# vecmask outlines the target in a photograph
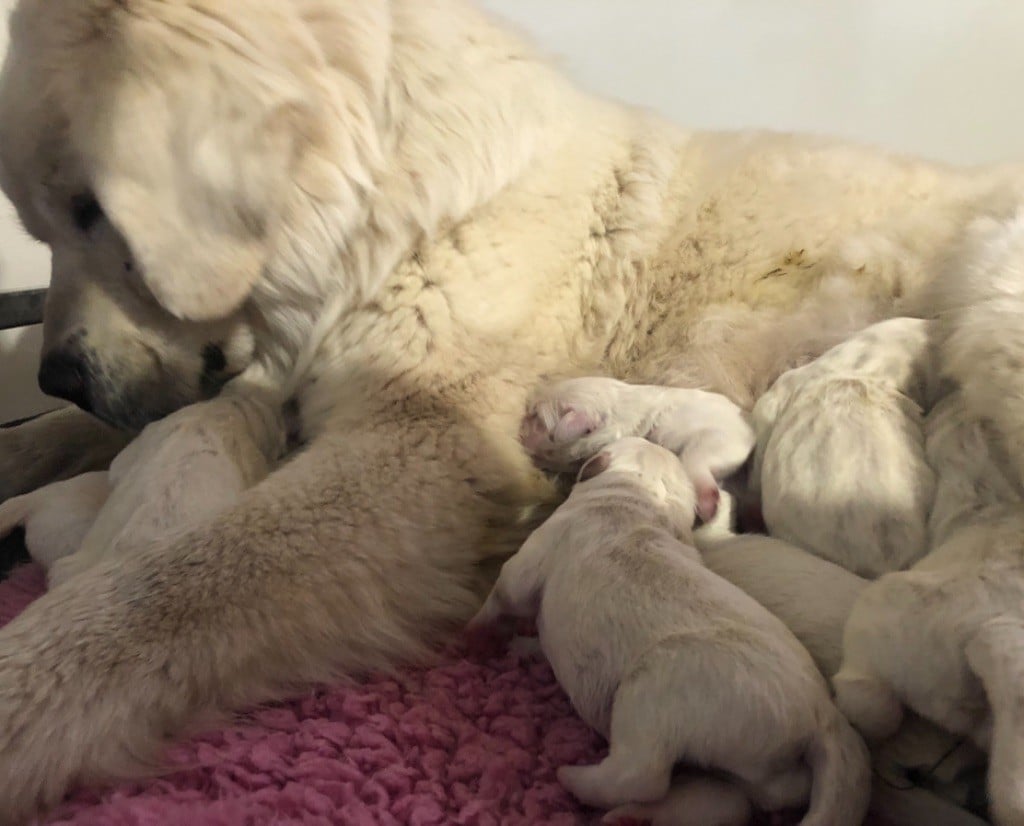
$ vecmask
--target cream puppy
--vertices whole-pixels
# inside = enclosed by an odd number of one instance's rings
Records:
[[[228,396],[184,409],[148,426],[115,457],[108,472],[85,473],[0,503],[0,536],[21,525],[26,529],[25,544],[32,558],[47,569],[49,583],[53,588],[107,556],[178,535],[203,523],[232,504],[243,491],[266,475],[283,448],[285,429],[276,408],[250,398]]]
[[[721,518],[732,506],[732,498],[724,494],[717,519],[694,532],[694,542],[706,567],[742,590],[782,621],[807,650],[825,678],[833,675],[841,665],[843,628],[856,599],[869,582],[842,567],[777,538],[763,535],[732,533]]]
[[[885,737],[898,727],[906,706],[950,731],[970,738],[990,753],[989,792],[995,822],[1003,826],[1024,824],[1024,683],[1024,505],[995,449],[989,428],[969,411],[965,395],[957,388],[936,405],[926,422],[928,457],[938,471],[938,490],[931,524],[936,548],[907,572],[888,574],[861,593],[845,628],[843,665],[834,679],[837,701],[849,718],[870,738]]]
[[[693,538],[707,568],[745,591],[786,624],[811,655],[823,675],[830,678],[841,666],[843,631],[856,599],[872,582],[777,538],[761,535],[732,533],[730,522],[731,498],[724,493],[716,519],[695,531]],[[963,809],[983,786],[977,782],[977,775],[984,769],[985,757],[968,743],[913,715],[906,717],[897,734],[872,748],[872,759],[876,776],[871,809],[897,823],[927,823],[933,826],[978,826],[982,823]],[[674,823],[676,807],[695,805],[696,790],[677,798],[671,795],[663,802],[627,813],[652,817],[655,822]]]
[[[753,407],[753,423],[758,437],[750,483],[760,492],[764,520],[770,533],[868,578],[906,567],[926,552],[927,544],[926,519],[933,495],[934,478],[923,453],[922,412],[931,394],[929,321],[899,318],[872,325],[806,365],[784,373]]]
[[[598,765],[562,767],[558,777],[582,802],[604,809],[659,801],[668,795],[673,765],[681,763],[726,773],[734,784],[724,796],[713,793],[722,786],[703,784],[697,795],[705,802],[679,823],[705,824],[713,813],[719,823],[746,823],[745,799],[756,808],[771,811],[811,803],[803,824],[860,824],[867,806],[870,781],[866,748],[829,699],[827,688],[809,655],[783,624],[740,590],[705,568],[691,544],[695,491],[683,467],[670,451],[634,436],[609,445],[584,465],[568,499],[504,566],[494,589],[472,624],[483,627],[503,616],[536,617],[540,645],[580,716],[610,740],[610,755]],[[677,785],[671,795],[686,796]]]
[[[723,395],[700,390],[647,385],[636,385],[603,376],[563,380],[543,387],[531,397],[519,438],[538,466],[557,471],[577,470],[581,462],[598,453],[603,447],[623,437],[641,436],[676,453],[696,488],[696,511],[704,522],[714,518],[720,496],[718,483],[742,467],[754,447],[754,433],[741,409]]]

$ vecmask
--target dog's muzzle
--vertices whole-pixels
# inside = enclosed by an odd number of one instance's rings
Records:
[[[88,413],[92,411],[88,365],[82,355],[72,350],[56,350],[47,354],[42,360],[38,374],[38,385],[45,394],[70,401]]]

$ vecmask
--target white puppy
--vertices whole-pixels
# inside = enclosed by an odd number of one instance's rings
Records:
[[[714,521],[694,532],[694,540],[706,566],[750,595],[784,623],[810,653],[822,674],[829,677],[837,672],[842,662],[843,631],[856,599],[872,582],[777,538],[753,534],[733,534],[728,517],[732,502],[725,493]],[[872,756],[876,775],[871,810],[896,823],[927,823],[933,826],[981,826],[981,822],[963,810],[979,787],[977,777],[986,759],[968,743],[911,714],[895,736],[875,746]],[[671,817],[667,811],[671,798],[660,809],[632,810],[628,814]]]
[[[234,502],[241,492],[266,475],[283,448],[285,427],[275,408],[248,398],[229,396],[188,407],[146,427],[113,461],[108,472],[86,473],[0,503],[0,536],[22,525],[25,529],[25,543],[31,557],[46,568],[51,588],[76,575],[107,555],[178,535],[208,520]]]
[[[714,517],[719,499],[718,483],[740,469],[754,448],[754,433],[741,409],[723,395],[699,390],[647,385],[636,385],[603,376],[563,380],[543,387],[531,397],[519,438],[538,466],[557,471],[576,471],[581,462],[598,453],[603,447],[624,437],[641,436],[676,453],[696,487],[696,511],[704,522]]]
[[[724,495],[717,519],[694,532],[694,541],[708,569],[740,588],[782,621],[809,652],[822,674],[828,678],[837,671],[841,663],[843,629],[855,600],[869,582],[842,567],[777,538],[755,534],[733,534],[721,519],[731,506],[731,500]]]
[[[678,459],[667,450],[637,437],[611,444],[585,464],[570,497],[503,567],[496,586],[473,623],[484,626],[503,616],[536,617],[541,647],[580,716],[610,740],[609,756],[598,765],[562,767],[558,777],[582,802],[605,809],[662,800],[669,791],[673,765],[680,763],[726,773],[735,785],[703,784],[697,797],[703,805],[679,813],[682,823],[744,823],[749,811],[745,801],[767,811],[810,803],[804,826],[860,824],[869,800],[869,767],[865,746],[829,699],[827,688],[809,655],[783,624],[743,592],[705,568],[691,542],[695,491]],[[672,797],[687,797],[677,785]]]
[[[931,395],[932,377],[928,321],[901,317],[873,325],[828,351],[811,363],[783,374],[753,408],[753,420],[758,439],[750,484],[760,492],[764,520],[770,533],[869,578],[908,566],[926,552],[927,543],[926,519],[933,495],[934,478],[923,453],[922,412]]]
[[[845,629],[843,666],[834,679],[837,701],[852,721],[869,737],[887,737],[901,722],[904,705],[952,732],[967,736],[984,749],[990,749],[989,790],[995,822],[1004,826],[1024,825],[1024,592],[1024,503],[994,449],[988,427],[969,412],[964,394],[957,388],[936,405],[926,422],[928,453],[938,472],[938,491],[932,525],[937,547],[909,571],[886,575],[866,589],[856,602]]]

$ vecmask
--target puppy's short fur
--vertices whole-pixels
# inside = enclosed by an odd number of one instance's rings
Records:
[[[809,652],[823,675],[830,678],[841,666],[843,632],[854,603],[871,582],[839,566],[772,536],[733,533],[730,528],[731,497],[724,495],[716,520],[694,531],[694,541],[707,568],[745,591],[784,623]],[[893,737],[874,745],[872,757],[877,776],[873,787],[871,811],[898,817],[890,822],[936,826],[981,826],[981,821],[959,808],[976,802],[979,775],[984,771],[985,757],[961,739],[911,714]],[[671,821],[672,796],[659,811],[646,811]],[[679,805],[698,805],[706,796],[679,798]],[[922,794],[919,783],[935,795]]]
[[[610,740],[610,755],[599,765],[561,768],[559,778],[584,803],[603,808],[658,801],[668,793],[673,766],[678,762],[727,772],[755,807],[771,810],[811,803],[803,824],[860,824],[868,803],[869,773],[866,747],[829,700],[826,686],[810,657],[784,625],[743,592],[703,567],[691,543],[695,489],[674,454],[641,438],[629,438],[611,444],[581,468],[580,481],[567,500],[502,569],[497,584],[473,623],[484,626],[504,615],[536,617],[541,647],[581,717]],[[721,806],[741,816],[743,808],[724,800]]]
[[[793,543],[865,577],[872,577],[913,564],[927,549],[926,522],[933,495],[934,477],[924,455],[922,413],[929,401],[933,379],[928,321],[901,317],[876,324],[836,346],[811,363],[783,374],[753,408],[753,419],[758,441],[752,473],[753,484],[760,490],[764,520],[771,534]]]
[[[855,601],[868,581],[835,564],[774,537],[752,534],[731,534],[717,520],[695,531],[695,543],[708,569],[740,588],[782,621],[809,652],[822,674],[828,678],[837,671],[841,662],[843,627]]]
[[[1024,504],[989,442],[987,427],[971,412],[965,394],[956,388],[937,405],[927,419],[928,454],[937,469],[940,491],[933,520],[938,546],[909,571],[885,575],[859,596],[845,628],[843,665],[834,679],[837,701],[849,718],[870,738],[890,735],[900,725],[904,706],[991,751],[989,781],[993,815],[1000,826],[1024,825],[1024,720],[1020,712],[1024,698]]]
[[[641,436],[676,453],[697,490],[696,511],[704,522],[714,518],[720,495],[718,482],[732,475],[747,459],[755,443],[753,430],[739,406],[720,394],[691,389],[631,384],[610,378],[590,377],[570,379],[544,386],[531,398],[520,432],[520,440],[539,466],[558,471],[573,470],[608,444],[624,437]]]
[[[113,460],[109,472],[91,472],[49,485],[0,504],[0,536],[21,525],[26,529],[26,545],[33,559],[47,568],[50,587],[56,587],[106,557],[125,553],[151,543],[170,540],[216,516],[236,501],[243,491],[266,476],[284,448],[284,427],[275,407],[257,403],[254,399],[226,396],[179,411],[148,426]]]

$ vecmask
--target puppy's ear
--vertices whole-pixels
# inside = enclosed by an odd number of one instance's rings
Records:
[[[102,21],[102,33],[77,44],[76,77],[65,71],[57,94],[67,109],[71,145],[80,153],[101,209],[128,243],[143,282],[166,310],[183,319],[202,320],[227,316],[247,298],[278,239],[288,198],[299,189],[330,204],[357,207],[361,200],[348,191],[368,184],[367,160],[377,151],[371,93],[358,74],[332,76],[319,46],[295,14],[292,3],[198,0],[190,3],[144,2],[113,5]],[[308,157],[320,167],[300,172],[300,161]]]
[[[580,470],[577,477],[577,482],[584,482],[597,476],[604,472],[610,466],[611,456],[607,451],[603,451],[594,456],[585,463]]]
[[[564,412],[552,431],[552,438],[555,443],[566,443],[574,441],[592,432],[601,426],[601,421],[593,414],[570,407]]]

